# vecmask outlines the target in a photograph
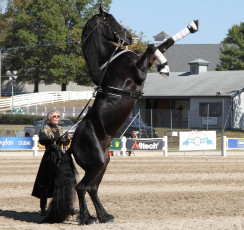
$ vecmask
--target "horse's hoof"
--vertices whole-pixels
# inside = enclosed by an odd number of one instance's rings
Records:
[[[169,76],[169,72],[170,72],[169,67],[166,62],[166,65],[158,65],[158,68],[157,66],[160,75],[161,75],[166,78],[170,77]]]
[[[87,217],[89,218],[84,219],[79,216],[78,217],[78,221],[80,225],[92,225],[97,224],[97,218],[96,218],[92,216]]]
[[[102,220],[100,220],[100,223],[113,223],[114,221],[114,216],[110,214],[106,214]]]
[[[109,219],[105,222],[108,223],[113,223],[114,221],[114,219]]]
[[[97,218],[96,218],[92,216],[90,217],[86,220],[86,225],[92,225],[97,224]]]
[[[198,31],[199,29],[200,22],[197,18],[197,20],[194,20],[187,26],[191,33],[194,33]]]

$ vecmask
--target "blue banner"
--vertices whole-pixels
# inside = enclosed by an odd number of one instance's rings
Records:
[[[32,149],[33,147],[33,141],[32,137],[0,137],[0,150],[17,150],[28,149]]]
[[[228,148],[231,149],[244,149],[244,139],[232,139],[228,138]]]

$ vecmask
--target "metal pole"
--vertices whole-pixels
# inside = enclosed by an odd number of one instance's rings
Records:
[[[164,142],[163,153],[164,151],[164,156],[167,157],[168,155],[168,137],[166,136],[163,137]]]
[[[222,156],[226,157],[227,153],[227,140],[228,140],[226,136],[222,136]]]
[[[171,108],[170,117],[171,129],[172,131],[172,110]]]
[[[207,131],[208,129],[208,124],[209,112],[209,105],[208,103],[207,110]]]
[[[153,124],[152,112],[152,108],[151,110],[151,138],[153,138],[153,126],[152,128]]]
[[[224,97],[222,100],[222,137],[224,134]]]
[[[141,138],[141,128],[140,127],[141,119],[140,108],[139,111],[139,138]]]
[[[13,84],[13,79],[11,84],[12,86],[12,105],[11,110],[15,109],[14,108],[14,97],[13,99],[14,95],[14,91]]]
[[[188,108],[188,129],[189,131],[189,126],[190,114],[190,110]]]
[[[1,84],[2,86],[1,81],[1,48],[0,51],[0,99],[1,97]]]

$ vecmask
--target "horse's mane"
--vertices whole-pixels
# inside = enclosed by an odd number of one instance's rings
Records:
[[[95,15],[90,19],[87,22],[84,27],[82,31],[82,43],[86,42],[86,40],[89,36],[89,34],[96,25],[98,22],[99,16],[101,16],[97,14]]]
[[[99,34],[94,31],[98,29],[97,28],[92,32],[98,22],[99,16],[100,15],[94,15],[86,24],[82,32],[82,39],[83,47],[82,47],[85,60],[89,71],[93,81],[96,85],[98,85],[102,75],[102,71],[99,68],[98,62],[97,61],[98,59],[96,50],[98,38]]]

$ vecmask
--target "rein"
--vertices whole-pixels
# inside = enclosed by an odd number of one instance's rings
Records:
[[[83,109],[80,113],[76,120],[75,124],[71,127],[61,136],[60,137],[57,142],[59,142],[63,136],[64,137],[68,132],[68,131],[78,124],[78,123],[82,120],[78,121],[81,116],[87,108],[91,100],[94,96],[100,87],[104,78],[105,75],[107,71],[108,66],[112,58],[119,47],[117,45],[116,47],[109,59],[106,63],[107,63],[107,65],[99,83],[99,86],[95,88],[95,89],[92,96],[87,103]]]
[[[110,63],[112,61],[122,54],[126,52],[131,52],[137,55],[137,54],[130,50],[122,50],[122,51],[111,57],[113,58],[110,59]],[[103,70],[109,63],[109,61],[107,61],[107,62],[103,64],[100,68],[100,70]]]

